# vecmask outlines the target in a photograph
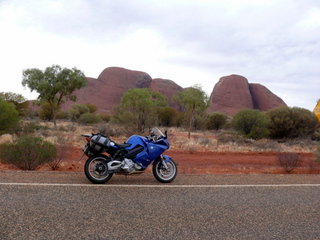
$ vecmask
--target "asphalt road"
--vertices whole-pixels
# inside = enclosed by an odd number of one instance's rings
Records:
[[[320,175],[270,175],[266,174],[252,175],[194,175],[180,174],[172,184],[160,184],[149,174],[138,176],[114,176],[109,183],[102,185],[91,184],[82,173],[20,172],[5,172],[0,172],[0,239],[127,239],[313,239],[320,239]]]

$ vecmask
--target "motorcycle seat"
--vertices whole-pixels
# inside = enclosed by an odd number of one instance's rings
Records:
[[[122,143],[124,144],[116,143],[115,144],[116,146],[120,148],[126,148],[131,146],[133,144],[127,143]]]

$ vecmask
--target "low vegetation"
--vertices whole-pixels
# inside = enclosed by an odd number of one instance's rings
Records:
[[[40,137],[35,137],[26,135],[28,136],[23,136],[18,138],[12,142],[7,142],[0,145],[0,159],[5,163],[12,164],[20,169],[25,170],[36,170],[41,166],[45,164],[50,162],[56,158],[57,149],[56,149],[55,145],[47,141],[45,141]]]
[[[61,165],[71,151],[75,148],[82,148],[84,143],[83,139],[80,135],[83,133],[101,132],[109,136],[116,142],[125,142],[130,135],[137,133],[131,132],[126,132],[122,125],[111,123],[83,124],[75,123],[71,121],[61,120],[57,121],[59,127],[56,131],[52,122],[33,120],[24,123],[18,134],[7,134],[0,136],[0,147],[1,153],[0,157],[2,162],[13,164],[22,169],[34,170],[45,164],[49,165],[52,170],[57,170]],[[194,154],[207,151],[216,152],[225,152],[229,151],[236,152],[252,152],[303,153],[317,152],[317,141],[302,139],[288,139],[284,141],[280,141],[271,139],[259,139],[255,140],[246,138],[237,131],[233,130],[223,130],[216,131],[202,130],[194,131],[192,138],[188,139],[188,131],[180,127],[159,127],[163,130],[167,129],[169,138],[171,145],[170,149],[176,151],[182,151]],[[17,146],[17,140],[24,136],[31,136],[38,138],[55,146],[56,150],[56,156],[29,163],[36,159],[29,158],[25,158],[25,154],[29,152],[24,150],[17,155],[13,155],[14,150]],[[35,149],[34,154],[40,147],[30,146],[31,142],[23,141],[22,147],[29,149]],[[15,159],[23,159],[23,163],[19,162],[16,165]],[[314,163],[310,163],[310,169],[315,167]],[[147,135],[149,130],[142,134]],[[318,153],[320,152],[318,147]],[[40,144],[40,142],[35,143]]]
[[[302,161],[302,157],[297,153],[281,153],[277,155],[277,161],[280,166],[286,171],[284,172],[290,173],[295,169],[301,165]]]
[[[44,96],[37,112],[28,111],[22,97],[11,93],[0,93],[0,145],[1,143],[1,135],[11,135],[13,140],[3,142],[4,146],[12,149],[26,147],[33,143],[42,144],[49,149],[51,145],[58,149],[56,155],[51,151],[52,156],[37,163],[26,166],[20,165],[23,169],[36,169],[42,164],[50,163],[51,169],[58,169],[64,157],[60,150],[62,146],[82,147],[83,143],[79,139],[81,133],[101,132],[119,142],[124,142],[132,134],[146,135],[151,127],[158,126],[163,129],[168,129],[172,149],[192,153],[203,151],[271,152],[284,153],[314,152],[316,157],[320,163],[320,147],[317,147],[320,139],[320,125],[312,111],[300,108],[282,107],[263,112],[257,110],[247,109],[238,112],[235,116],[231,117],[219,112],[209,113],[205,111],[208,105],[208,99],[199,85],[180,92],[170,100],[179,106],[174,108],[168,106],[168,99],[158,92],[152,92],[148,89],[130,89],[124,94],[120,105],[107,113],[100,113],[95,105],[87,104],[74,104],[67,110],[61,111],[60,106],[62,102],[53,100],[45,102]],[[39,86],[30,85],[39,83],[33,81],[34,69],[24,77],[24,83],[32,89],[38,89]],[[0,157],[3,162],[10,162],[15,165],[13,155],[10,150],[3,150]],[[69,73],[75,71],[79,74],[79,86],[85,84],[81,71],[74,70],[63,69]],[[35,154],[41,158],[42,153],[35,153],[39,150],[31,147]],[[60,89],[62,95],[72,96]],[[30,142],[25,141],[24,137],[29,137]],[[61,70],[59,66],[52,66]],[[78,89],[75,85],[73,90]]]

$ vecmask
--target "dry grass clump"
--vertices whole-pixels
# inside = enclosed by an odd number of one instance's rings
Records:
[[[47,164],[52,168],[50,169],[55,170],[59,169],[59,168],[64,160],[69,156],[70,151],[73,151],[72,147],[67,145],[63,145],[59,144],[61,145],[57,145],[57,156],[51,161]]]
[[[307,139],[300,138],[296,139],[291,139],[287,140],[282,143],[281,144],[284,151],[303,152],[312,152],[316,151],[317,145],[317,141],[312,141],[311,139]]]
[[[260,139],[262,140],[258,140],[252,143],[253,150],[259,152],[281,152],[282,150],[282,146],[276,141],[268,139]]]
[[[290,152],[292,153],[281,153],[276,156],[277,160],[277,162],[287,173],[291,173],[294,169],[300,166],[302,162],[302,158],[298,153],[294,153]]]
[[[7,142],[11,142],[16,138],[12,135],[8,134],[2,134],[4,135],[0,135],[0,144]]]
[[[317,144],[315,141],[299,139],[300,140],[294,140],[280,141],[269,139],[258,139],[260,140],[246,139],[234,131],[222,131],[218,132],[214,131],[196,132],[191,134],[191,138],[187,139],[187,132],[182,129],[169,129],[169,140],[171,144],[171,149],[174,150],[186,151],[191,153],[204,151],[221,152],[227,151],[238,152],[306,152],[315,152]]]

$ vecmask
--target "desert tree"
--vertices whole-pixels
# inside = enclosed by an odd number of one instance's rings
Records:
[[[188,114],[185,115],[188,116],[188,123],[189,127],[188,134],[188,138],[190,138],[191,132],[195,117],[195,115],[207,109],[209,104],[209,99],[206,93],[202,90],[201,86],[197,85],[192,86],[176,93],[173,97],[173,101],[177,102]]]
[[[23,70],[23,77],[22,84],[25,88],[27,86],[31,91],[35,91],[39,93],[38,99],[41,102],[47,102],[50,104],[52,111],[54,125],[56,128],[56,119],[57,111],[61,106],[62,103],[66,100],[76,101],[76,95],[73,95],[74,91],[86,86],[87,82],[86,78],[83,72],[75,68],[70,69],[66,68],[62,68],[58,65],[54,65],[46,68],[44,71],[35,68]]]
[[[161,94],[162,93],[156,92],[152,92],[147,88],[134,88],[127,90],[123,95],[121,99],[120,108],[123,114],[123,119],[132,119],[135,123],[136,129],[139,133],[143,133],[146,127],[149,127],[157,121],[157,111],[158,107],[163,107],[167,106],[166,97]]]

